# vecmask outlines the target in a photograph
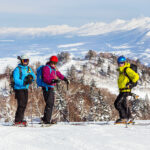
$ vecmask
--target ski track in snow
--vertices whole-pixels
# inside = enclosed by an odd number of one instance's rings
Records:
[[[43,128],[38,126],[34,124],[34,127],[18,127],[6,126],[0,125],[0,150],[21,150],[36,150],[73,150],[128,150],[150,150],[150,145],[149,141],[150,137],[150,126],[143,126],[129,125],[128,128],[125,128],[125,125],[114,125],[111,121],[111,125],[100,125],[96,124],[80,125],[68,125],[60,124],[49,127],[45,127]],[[143,121],[138,121],[141,122]]]

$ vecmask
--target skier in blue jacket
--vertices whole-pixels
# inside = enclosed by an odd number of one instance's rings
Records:
[[[26,121],[22,119],[24,118],[24,113],[27,105],[28,99],[28,90],[29,86],[35,79],[35,75],[31,68],[28,66],[29,62],[29,57],[25,55],[21,55],[23,56],[17,58],[20,60],[20,64],[18,64],[18,65],[13,72],[14,85],[15,97],[17,99],[17,103],[18,105],[15,117],[15,125],[22,125],[26,126]]]

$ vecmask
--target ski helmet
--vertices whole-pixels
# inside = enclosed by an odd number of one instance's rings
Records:
[[[126,58],[124,56],[120,56],[117,61],[118,63],[125,62],[126,62]]]
[[[29,56],[25,55],[23,55],[19,57],[21,58],[19,59],[23,59],[21,60],[25,59],[29,59]]]
[[[56,62],[57,64],[58,60],[58,57],[56,56],[51,56],[50,59],[51,62]]]
[[[29,63],[29,56],[25,55],[21,55],[23,56],[18,56],[18,58],[21,62],[22,65],[27,66]]]

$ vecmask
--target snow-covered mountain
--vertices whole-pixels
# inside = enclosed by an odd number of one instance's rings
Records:
[[[0,28],[0,48],[1,52],[0,59],[0,73],[4,72],[7,66],[15,67],[19,61],[16,59],[16,55],[27,54],[31,57],[30,64],[39,61],[42,63],[46,62],[50,55],[56,54],[63,51],[65,52],[67,51],[76,57],[84,57],[88,50],[92,49],[98,52],[109,52],[114,53],[118,55],[124,55],[130,58],[135,59],[139,59],[144,64],[150,65],[150,18],[142,18],[138,19],[135,19],[127,21],[123,20],[117,20],[111,23],[92,23],[79,27],[71,27],[66,25],[58,26],[50,26],[43,28]],[[104,66],[104,70],[108,68],[108,66]],[[100,84],[104,88],[103,86],[108,84]],[[116,86],[114,93],[116,94]],[[68,63],[67,66],[71,67]],[[141,97],[145,97],[145,93],[144,95]],[[109,89],[108,86],[105,87]],[[99,83],[103,83],[102,81]]]
[[[147,17],[143,18],[133,19],[128,21],[122,20],[116,20],[110,23],[106,23],[100,22],[87,24],[80,27],[73,27],[66,25],[57,25],[49,26],[41,28],[0,28],[0,49],[1,53],[0,58],[0,63],[5,64],[9,57],[12,59],[19,55],[26,53],[34,58],[34,56],[40,56],[35,59],[43,59],[43,57],[48,57],[47,55],[51,54],[55,54],[61,51],[68,51],[75,55],[80,56],[84,55],[89,49],[92,49],[99,52],[110,52],[114,53],[118,55],[122,54],[131,58],[135,59],[139,58],[141,62],[145,64],[150,65],[150,18]]]

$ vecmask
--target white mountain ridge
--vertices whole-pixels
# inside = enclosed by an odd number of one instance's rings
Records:
[[[33,36],[54,35],[70,34],[75,35],[82,36],[86,36],[99,35],[115,31],[124,30],[124,31],[131,30],[138,28],[144,28],[149,30],[150,28],[150,17],[143,17],[141,18],[134,19],[128,20],[124,20],[118,19],[110,23],[98,22],[93,22],[83,25],[79,27],[74,27],[67,25],[52,25],[45,27],[35,28],[29,27],[31,28],[22,28],[8,27],[10,28],[5,27],[1,27],[0,30],[0,36],[4,35],[8,36],[7,35],[15,34],[17,36],[24,36],[28,35]],[[149,37],[150,32],[148,32],[147,34]]]

